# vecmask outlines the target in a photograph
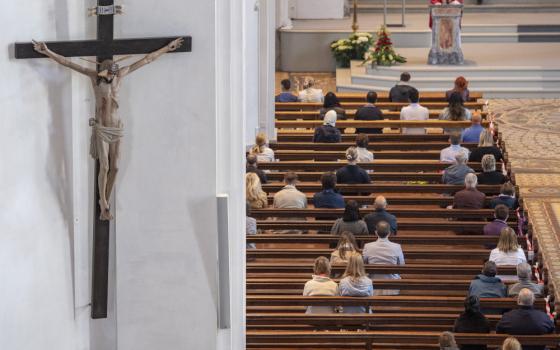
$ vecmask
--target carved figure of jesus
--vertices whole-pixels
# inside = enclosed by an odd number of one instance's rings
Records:
[[[90,119],[90,125],[92,129],[90,148],[90,153],[93,158],[98,160],[100,165],[98,177],[100,216],[100,220],[112,220],[113,218],[108,204],[118,171],[118,165],[120,154],[120,146],[123,135],[123,124],[117,112],[119,107],[118,99],[119,89],[123,78],[138,69],[152,62],[164,54],[174,51],[183,44],[184,39],[178,38],[162,48],[147,55],[140,60],[128,66],[120,68],[115,60],[106,60],[101,62],[99,71],[82,66],[73,62],[69,59],[50,50],[44,42],[33,42],[36,51],[50,58],[59,64],[85,75],[90,78],[95,96],[95,118]]]

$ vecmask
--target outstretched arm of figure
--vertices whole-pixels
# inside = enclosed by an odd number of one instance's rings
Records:
[[[183,45],[185,39],[179,38],[174,40],[167,45],[162,48],[147,55],[140,60],[130,65],[119,70],[119,76],[123,77],[150,63],[151,63],[166,53],[174,51]]]
[[[86,68],[73,62],[69,59],[54,52],[50,50],[44,42],[37,42],[33,40],[34,47],[35,51],[36,51],[50,58],[56,62],[64,66],[80,73],[86,75],[91,78],[95,78],[97,74],[96,70]]]

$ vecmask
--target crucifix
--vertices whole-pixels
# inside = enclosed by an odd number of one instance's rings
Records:
[[[89,10],[90,15],[97,15],[97,39],[80,41],[15,43],[15,58],[20,59],[48,57],[60,64],[87,76],[91,81],[95,95],[96,106],[95,117],[90,119],[92,130],[90,153],[96,160],[96,168],[94,214],[94,228],[91,318],[107,318],[107,311],[110,221],[113,217],[109,207],[109,200],[118,170],[118,162],[120,150],[120,141],[123,135],[123,125],[118,115],[118,91],[123,78],[127,75],[160,57],[167,52],[191,52],[192,40],[190,36],[130,39],[113,39],[114,15],[122,13],[122,7],[114,4],[114,0],[97,0],[97,6]],[[134,55],[137,54],[148,54],[129,66],[119,67],[118,62],[122,60],[114,60],[114,55]],[[68,57],[86,57],[95,55],[97,69],[92,69],[71,61]]]

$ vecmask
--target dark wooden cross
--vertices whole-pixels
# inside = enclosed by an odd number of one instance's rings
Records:
[[[127,39],[114,39],[114,15],[120,13],[120,7],[115,5],[113,0],[97,0],[97,7],[91,11],[97,16],[97,40],[70,41],[64,42],[47,42],[48,47],[55,52],[66,57],[77,57],[96,56],[99,63],[111,58],[115,55],[147,54],[165,46],[180,36],[151,38]],[[94,222],[93,265],[91,315],[94,319],[107,317],[108,279],[110,231],[110,222],[99,220],[100,213],[97,175],[99,171],[99,164],[97,160],[96,165],[95,181]],[[15,43],[15,55],[16,59],[40,58],[46,57],[35,51],[32,43]],[[190,52],[192,47],[192,38],[184,35],[184,44],[174,52]]]

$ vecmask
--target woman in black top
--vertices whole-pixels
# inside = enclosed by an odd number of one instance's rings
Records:
[[[507,179],[502,173],[501,171],[496,171],[496,162],[493,154],[487,154],[482,157],[482,166],[483,172],[478,175],[478,184],[487,185],[497,185],[505,183]]]
[[[333,110],[337,113],[337,119],[343,120],[347,119],[346,116],[346,111],[342,108],[339,100],[337,96],[333,92],[329,92],[324,96],[324,101],[323,108],[320,109],[320,118],[324,118],[324,117],[328,111]]]
[[[503,158],[502,153],[499,148],[494,145],[494,141],[492,133],[486,129],[481,132],[478,147],[474,149],[471,153],[469,158],[469,162],[481,162],[484,155],[488,154],[492,154],[494,157],[496,162],[502,162]]]
[[[484,315],[480,311],[480,302],[477,296],[472,295],[465,298],[464,304],[465,310],[455,321],[454,325],[453,332],[458,333],[490,333],[490,326],[488,321]],[[461,345],[460,350],[486,350],[488,346],[484,345]]]
[[[357,163],[358,155],[357,149],[354,147],[349,147],[346,152],[346,157],[348,161],[348,165],[340,169],[336,173],[337,179],[337,183],[342,184],[365,184],[370,183],[370,177],[368,173],[356,164]]]
[[[335,111],[328,111],[325,116],[323,125],[316,128],[314,134],[313,138],[313,142],[322,143],[337,143],[341,141],[341,132],[335,127],[337,118]]]

